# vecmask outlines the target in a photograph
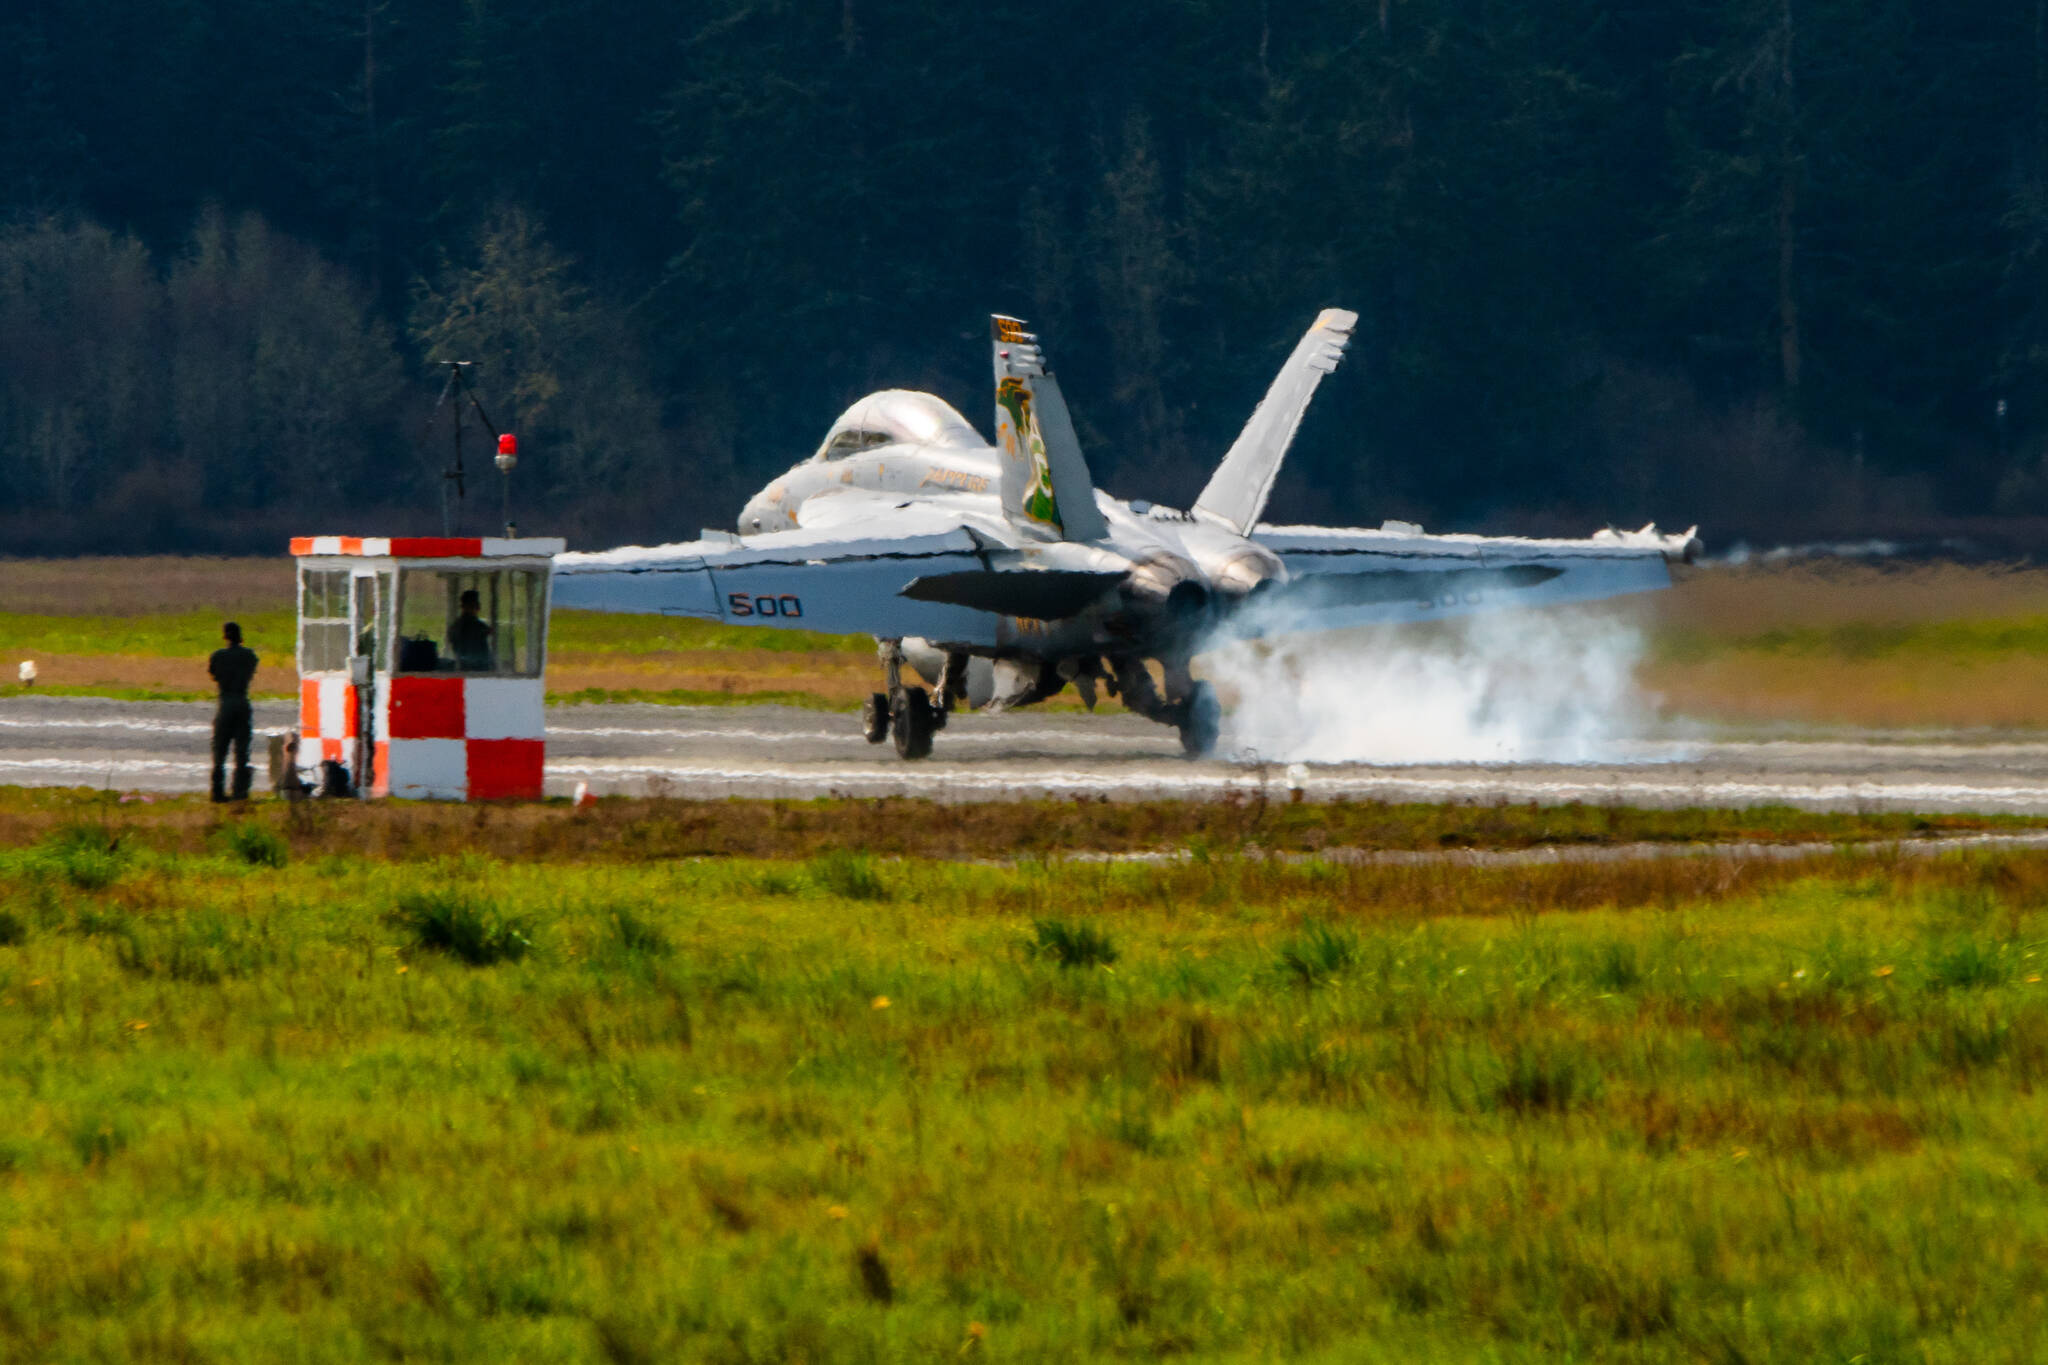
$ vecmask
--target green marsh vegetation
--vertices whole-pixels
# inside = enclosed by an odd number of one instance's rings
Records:
[[[351,825],[348,850],[271,810],[245,817],[289,845],[282,860],[191,807],[116,810],[39,795],[0,823],[0,989],[0,1357],[96,1359],[893,1360],[941,1356],[1001,1359],[2030,1360],[2048,1333],[2048,855],[1821,850],[1794,862],[1707,857],[1534,866],[1274,862],[1213,838],[1202,857],[1160,862],[960,862],[812,840],[789,856],[643,857],[624,841],[529,859],[498,840],[511,815],[458,811],[476,837],[395,855]]]

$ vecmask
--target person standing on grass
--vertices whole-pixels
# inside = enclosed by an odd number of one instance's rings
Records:
[[[211,799],[216,803],[229,800],[223,768],[230,747],[234,749],[233,801],[247,800],[253,774],[248,762],[253,730],[253,714],[248,691],[259,662],[257,654],[243,645],[241,627],[231,620],[223,625],[222,632],[226,645],[212,653],[207,669],[217,684],[219,698],[212,733]]]

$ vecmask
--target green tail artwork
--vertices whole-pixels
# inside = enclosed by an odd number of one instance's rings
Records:
[[[1009,415],[1021,456],[1030,462],[1030,479],[1021,502],[1022,513],[1034,521],[1064,533],[1052,482],[1046,448],[1032,404],[1032,396],[1024,381],[1017,378],[1003,378],[997,386],[998,407]]]

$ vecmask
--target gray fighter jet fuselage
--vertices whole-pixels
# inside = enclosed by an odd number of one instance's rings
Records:
[[[1117,498],[1072,475],[1086,473],[1060,396],[1032,336],[1015,319],[997,318],[993,339],[999,446],[989,444],[953,407],[931,394],[898,389],[869,394],[842,414],[811,457],[768,485],[742,508],[738,528],[744,536],[859,520],[832,516],[834,499],[855,491],[943,509],[1042,576],[990,582],[991,596],[973,601],[1011,617],[1029,637],[1030,653],[1009,649],[965,673],[965,699],[998,709],[1039,699],[1071,682],[1091,706],[1096,678],[1104,678],[1135,709],[1182,726],[1192,747],[1205,747],[1207,697],[1188,675],[1189,660],[1209,628],[1263,586],[1289,579],[1281,557],[1242,533],[1256,520],[1278,464],[1320,377],[1334,368],[1356,318],[1347,312],[1327,309],[1309,330],[1261,408],[1269,420],[1249,426],[1238,465],[1257,463],[1264,474],[1229,507],[1230,460],[1192,513]],[[900,642],[904,657],[946,697],[944,649],[915,636]],[[1159,698],[1141,666],[1147,658],[1161,665],[1167,697]],[[1003,497],[1005,459],[1016,471],[1010,508]]]
[[[930,394],[890,390],[861,400],[838,424],[815,456],[777,479],[746,505],[739,522],[743,536],[829,523],[833,500],[849,489],[892,496],[941,507],[997,544],[1006,544],[1040,571],[1117,575],[1121,601],[1102,600],[1104,587],[1093,580],[1060,580],[1070,593],[1085,594],[1094,610],[1022,619],[1040,624],[1043,646],[1052,652],[1148,642],[1163,660],[1206,612],[1229,598],[1241,598],[1262,582],[1285,579],[1287,570],[1277,555],[1245,537],[1185,513],[1090,490],[1103,533],[1088,540],[1046,540],[1019,535],[1015,524],[1006,520],[999,493],[1002,453],[979,439],[954,410]],[[915,427],[944,425],[947,436],[973,441],[951,445],[915,440]],[[1013,605],[1028,611],[1032,588],[1052,588],[1033,579],[1016,585],[1023,591]]]
[[[1664,559],[1692,552],[1693,537],[1642,532],[1572,541],[1427,535],[1395,522],[1378,529],[1263,526],[1259,521],[1284,456],[1321,378],[1335,369],[1357,317],[1330,308],[1303,335],[1190,511],[1119,499],[1094,487],[1062,394],[1033,335],[1013,317],[992,320],[996,442],[990,444],[952,407],[931,394],[892,389],[863,397],[836,420],[815,454],[769,484],[742,508],[737,538],[564,557],[557,566],[558,605],[704,615],[735,623],[871,633],[878,639],[886,685],[866,707],[865,732],[876,743],[894,733],[900,754],[922,757],[956,700],[996,709],[1039,701],[1072,684],[1090,706],[1099,681],[1141,715],[1176,726],[1189,754],[1206,753],[1217,740],[1221,711],[1212,689],[1191,677],[1192,656],[1223,632],[1265,633],[1436,618],[1498,607],[1582,600],[1665,585]],[[932,684],[932,694],[903,682],[906,664]]]
[[[935,503],[981,521],[999,538],[1009,536],[999,495],[1002,453],[984,440],[949,404],[929,393],[890,389],[866,396],[839,418],[815,454],[769,484],[743,507],[737,525],[742,536],[797,529],[804,506],[848,488]],[[1285,581],[1287,570],[1277,554],[1219,522],[1142,501],[1128,502],[1093,488],[1093,500],[1108,533],[1095,543],[1157,568],[1150,586],[1188,584],[1202,592],[1241,598],[1265,581]]]

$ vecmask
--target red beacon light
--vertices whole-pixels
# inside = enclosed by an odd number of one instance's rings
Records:
[[[497,439],[497,451],[495,459],[496,467],[502,472],[508,472],[517,464],[517,438],[513,433],[501,433]]]

